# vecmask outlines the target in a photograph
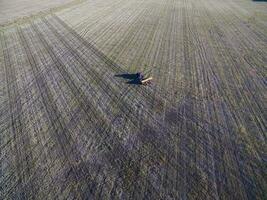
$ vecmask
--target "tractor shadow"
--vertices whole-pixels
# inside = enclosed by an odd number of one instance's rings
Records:
[[[116,74],[115,77],[117,77],[127,80],[126,84],[140,85],[140,83],[138,79],[138,75],[135,73],[125,73],[123,74]]]

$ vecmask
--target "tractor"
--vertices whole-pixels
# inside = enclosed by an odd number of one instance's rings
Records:
[[[153,78],[150,76],[146,76],[140,72],[139,71],[136,75],[138,83],[143,85],[150,84]]]

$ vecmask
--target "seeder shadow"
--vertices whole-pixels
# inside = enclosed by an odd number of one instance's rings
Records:
[[[135,73],[126,73],[122,74],[116,74],[115,77],[119,77],[127,80],[129,80],[125,83],[130,84],[139,85],[140,83],[138,79],[138,75]]]

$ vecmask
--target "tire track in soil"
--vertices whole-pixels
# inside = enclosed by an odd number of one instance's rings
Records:
[[[206,10],[197,11],[194,7],[195,2],[188,0],[183,2],[183,7],[181,11],[183,26],[183,38],[189,39],[182,44],[185,51],[183,61],[188,66],[180,67],[185,76],[184,89],[190,91],[181,102],[173,102],[165,114],[166,123],[158,122],[155,116],[160,116],[165,112],[161,108],[156,114],[148,108],[154,105],[152,98],[144,97],[155,93],[155,87],[144,88],[120,86],[120,81],[107,74],[126,71],[85,40],[77,36],[76,32],[71,33],[68,26],[65,30],[56,19],[47,17],[47,22],[33,23],[27,43],[31,44],[38,40],[43,44],[28,48],[33,52],[38,49],[52,60],[48,65],[50,69],[55,66],[53,70],[39,76],[51,81],[47,84],[51,99],[66,130],[74,130],[77,125],[81,133],[91,127],[93,131],[87,134],[87,139],[96,137],[95,141],[90,142],[90,151],[98,152],[105,147],[110,149],[101,156],[111,165],[110,169],[101,168],[96,164],[94,171],[88,180],[91,184],[92,196],[100,198],[122,198],[127,197],[146,198],[150,197],[159,198],[191,198],[195,197],[216,198],[214,191],[209,185],[213,185],[214,173],[219,175],[218,182],[222,182],[220,191],[224,192],[223,197],[230,197],[229,188],[234,182],[228,182],[235,177],[244,177],[244,172],[238,174],[235,169],[243,166],[231,166],[224,164],[236,162],[231,158],[224,158],[226,153],[232,156],[237,156],[238,151],[233,144],[236,136],[234,124],[238,124],[246,120],[235,107],[231,100],[247,95],[247,102],[251,102],[250,94],[240,93],[235,96],[229,96],[227,90],[233,91],[238,88],[225,83],[221,86],[222,79],[226,74],[223,69],[218,69],[220,65],[211,68],[211,64],[218,61],[213,60],[209,61],[209,52],[216,57],[222,55],[225,60],[225,64],[231,64],[231,60],[242,55],[237,53],[229,59],[224,43],[223,38],[217,47],[209,46],[213,43],[203,38],[199,35],[205,28],[198,29],[194,16],[201,15],[200,23],[207,24]],[[113,125],[120,123],[120,120],[125,120],[130,132],[138,127],[137,137],[141,142],[132,144],[131,154],[126,147],[120,132],[125,127],[121,126],[115,129]],[[131,37],[130,45],[138,44],[138,49],[142,49],[142,42],[136,40],[141,37],[149,37],[142,33],[135,30],[135,36]],[[81,167],[84,175],[88,173],[86,161],[72,169],[78,171]],[[141,180],[140,175],[147,184],[143,188],[138,185],[133,186],[129,184]],[[247,69],[240,69],[244,70],[237,75],[242,77],[236,82],[245,80]],[[39,66],[43,66],[47,59],[38,60],[38,53],[34,57]],[[71,138],[70,143],[80,145],[82,136],[78,135],[79,140]],[[22,104],[21,112],[25,114],[31,112]],[[245,86],[252,89],[250,84],[257,84],[257,77]],[[142,17],[152,18],[154,10],[149,13],[145,13]],[[232,144],[223,145],[231,135],[233,139]],[[175,193],[170,190],[173,182],[177,192],[172,196],[167,195]],[[102,97],[107,99],[100,106],[96,105]],[[160,103],[164,96],[160,91],[157,97]],[[138,106],[143,106],[146,112],[138,112]],[[23,116],[10,112],[10,116],[15,115],[16,120]],[[81,149],[77,147],[77,153],[83,160]],[[257,109],[252,108],[247,112],[257,114]],[[213,34],[212,41],[217,44],[217,36]],[[62,92],[54,95],[59,90],[69,91],[66,95]],[[168,146],[168,142],[175,139],[173,146]],[[60,101],[64,102],[65,107],[57,106]],[[175,178],[170,175],[179,168]],[[24,97],[24,95],[17,94],[16,100]],[[77,107],[70,105],[72,101],[78,103]],[[65,118],[65,113],[76,112]],[[54,127],[50,126],[47,131],[52,132]],[[227,79],[231,81],[235,79],[234,75]],[[164,5],[170,9],[168,0]],[[82,189],[76,192],[83,196]],[[104,84],[106,78],[110,88]],[[95,75],[98,75],[97,81],[93,81]],[[90,99],[96,93],[97,99]],[[160,141],[161,135],[165,137],[164,141]],[[135,192],[123,194],[126,190]],[[236,69],[231,69],[231,73],[236,73]],[[133,100],[137,92],[137,101]],[[122,106],[126,102],[128,109]],[[160,126],[160,131],[153,130]],[[82,85],[85,80],[90,83]],[[150,135],[153,139],[147,142]],[[143,171],[138,167],[145,166]],[[234,26],[238,25],[235,18]],[[171,69],[162,69],[161,71],[167,71]],[[122,105],[116,102],[122,100]],[[109,108],[116,107],[115,111]],[[23,30],[25,36],[28,32]],[[141,28],[147,23],[142,23]],[[147,130],[152,126],[152,131]],[[123,151],[123,156],[118,155]],[[226,97],[220,97],[223,93]],[[248,177],[245,181],[251,181]],[[237,34],[242,37],[246,35]],[[14,87],[12,82],[10,88]],[[222,150],[223,146],[227,151]],[[98,62],[103,64],[98,66]],[[207,92],[203,89],[207,87]],[[112,92],[108,91],[112,87]],[[164,19],[168,18],[165,14]]]
[[[256,196],[252,197],[254,195],[251,192],[251,187],[252,188],[255,186],[251,185],[252,183],[247,176],[243,175],[245,174],[249,174],[249,172],[242,172],[242,170],[246,170],[241,166],[240,165],[240,164],[244,162],[240,161],[239,152],[241,150],[237,150],[236,149],[235,154],[237,157],[237,161],[239,165],[238,167],[240,169],[241,177],[244,180],[242,181],[245,187],[249,187],[250,188],[249,190],[247,189],[245,190],[250,191],[250,193],[247,195],[251,196],[248,198],[253,198]],[[244,118],[240,115],[237,119],[235,116],[232,116],[235,118],[233,118],[236,122],[237,125],[240,124],[239,119],[243,120],[241,119]],[[239,115],[239,111],[237,109],[233,115],[238,115]],[[230,98],[228,101],[226,98],[225,102],[227,102],[231,103]],[[223,41],[218,40],[219,43],[220,41],[220,43]],[[214,51],[212,52],[218,52],[218,50]],[[232,108],[231,108],[231,110],[236,110]],[[231,105],[229,106],[233,106],[235,105]],[[230,56],[229,53],[228,56]],[[227,116],[227,114],[224,115]],[[244,96],[243,94],[242,96]]]
[[[66,128],[65,130],[66,125],[64,124],[64,120],[62,119],[60,114],[53,102],[53,97],[50,90],[47,85],[45,78],[41,76],[37,82],[37,86],[41,92],[40,93],[43,100],[43,104],[47,113],[48,117],[50,121],[50,124],[53,128],[51,133],[53,133],[52,137],[56,140],[62,151],[62,155],[67,159],[68,164],[71,168],[68,174],[68,178],[72,179],[73,178],[77,185],[81,185],[81,174],[77,174],[75,167],[72,163],[76,163],[79,157],[79,153],[71,146],[70,141],[73,141],[70,137],[71,133],[70,134]],[[22,30],[18,30],[19,35],[27,53],[28,57],[30,63],[33,68],[35,74],[38,70],[38,65],[35,58],[32,56],[34,55],[28,45],[26,38],[23,34]],[[78,170],[78,172],[84,171],[88,171],[88,169],[83,168]],[[90,191],[90,186],[87,182],[88,191]],[[78,192],[76,195],[79,196]]]
[[[203,66],[209,66],[209,62],[207,62],[207,55],[205,55],[205,47],[201,45],[204,44],[204,43],[199,40],[198,37],[196,29],[197,28],[193,25],[195,24],[190,24],[190,27],[195,30],[191,32],[192,36],[191,37],[195,39],[192,41],[196,41],[197,43],[198,44],[194,46],[197,47],[195,51],[196,52],[195,56],[200,58],[197,59],[198,63],[200,60],[200,64],[203,63]],[[210,86],[214,86],[214,79],[210,79],[209,73],[204,71],[207,71],[205,67],[204,69],[200,70],[205,74],[203,74],[205,78],[206,75],[207,77],[206,81],[201,80],[204,84],[207,80],[207,86],[205,87],[209,88],[210,91],[212,91],[212,87]],[[198,81],[198,78],[201,78],[200,74],[197,73],[199,73],[197,68],[195,68],[194,71],[196,71],[197,75],[196,84],[194,87],[197,89],[198,92],[199,88],[196,88],[196,87],[200,85]],[[201,112],[198,107],[196,103],[195,105],[196,106],[196,111],[194,112]],[[214,171],[215,173],[214,161],[212,161],[213,165],[210,166],[213,166],[213,173]],[[218,124],[218,122],[214,121],[213,124]],[[214,172],[213,174],[213,181],[215,176],[214,176]],[[214,118],[213,116],[211,119],[212,121]],[[191,22],[193,22],[192,18],[190,21]],[[216,75],[211,77],[215,77],[216,79]],[[211,113],[215,112],[211,110]],[[207,141],[211,141],[209,138]],[[215,184],[211,184],[214,185],[216,187],[216,183]],[[215,194],[215,196],[218,196],[216,193]],[[211,146],[212,143],[209,142]],[[216,191],[216,188],[213,190]],[[213,100],[210,102],[214,102]],[[214,108],[215,110],[216,112],[216,108]],[[199,64],[197,63],[196,63],[197,65]],[[210,105],[205,106],[206,107]],[[215,117],[216,120],[216,115]],[[212,160],[214,160],[213,158]],[[217,142],[217,139],[216,140]]]
[[[45,132],[41,130],[45,127],[39,125],[43,123],[39,119],[43,117],[40,115],[40,108],[43,108],[40,105],[40,101],[38,97],[36,99],[38,100],[33,103],[31,101],[36,95],[38,89],[34,86],[21,96],[22,108],[23,116],[25,117],[24,122],[26,125],[25,132],[30,136],[31,142],[30,148],[27,150],[33,154],[32,163],[33,164],[31,176],[29,178],[28,182],[34,182],[35,188],[36,188],[35,193],[36,196],[45,195],[39,193],[41,188],[43,187],[43,183],[40,188],[40,184],[38,181],[41,179],[36,179],[36,177],[40,177],[44,174],[46,175],[50,173],[46,170],[42,170],[48,167],[47,163],[51,162],[47,158],[47,153],[45,147],[40,145],[41,143],[47,141],[43,138],[39,136],[45,135]],[[21,43],[18,35],[16,32],[16,40],[19,45],[16,52],[17,55],[21,55],[17,59],[17,69],[22,75],[16,79],[18,80],[19,90],[20,92],[27,84],[29,82],[31,83],[34,77],[31,66],[27,58],[24,53],[24,48]],[[53,190],[48,194],[55,194]],[[37,155],[36,152],[43,152]],[[20,136],[24,138],[24,134]],[[29,103],[31,106],[26,105]],[[52,183],[51,179],[48,180]],[[50,150],[50,156],[52,155]],[[45,190],[41,191],[45,193]],[[23,107],[27,107],[26,109]]]
[[[106,65],[108,65],[108,68],[98,69],[100,73],[100,74],[104,74],[106,76],[106,80],[111,80],[115,78],[113,76],[116,74],[123,74],[125,71],[119,66],[112,61],[101,52],[100,52],[93,46],[89,43],[84,40],[72,30],[71,30],[72,35],[76,38],[77,44],[78,42],[82,44],[83,44],[83,46],[77,45],[76,51],[82,48],[85,48],[84,53],[88,48],[91,52],[92,51],[100,58],[105,61]],[[149,104],[147,105],[154,106],[153,99],[149,93],[145,90],[143,91],[139,88],[126,86],[119,81],[115,81],[112,85],[114,84],[119,88],[118,91],[122,91],[122,93],[125,93],[125,90],[130,89],[130,88],[135,91],[138,92],[139,96],[143,99],[149,100]],[[161,105],[162,99],[160,98],[158,98],[159,103],[157,104]],[[67,28],[70,28],[65,26],[66,31],[71,31]],[[111,73],[106,73],[108,72],[105,70],[107,70]],[[130,97],[135,94],[131,94]],[[61,22],[60,20],[59,23]]]
[[[105,19],[108,20],[111,13],[115,13],[118,15],[114,16],[119,18],[120,16],[121,19],[125,17],[121,17],[121,16],[126,14],[128,13],[126,10],[128,5],[126,5],[118,10],[113,10],[117,8],[118,8],[122,1],[119,1],[118,3],[110,8],[107,9],[111,11],[109,12],[107,12],[100,20],[98,16],[95,16],[95,19],[91,16],[87,18],[78,24],[71,26],[76,30],[77,30],[82,37],[87,37],[88,32],[91,31],[92,31],[93,27],[95,29],[99,28],[96,26],[103,26],[101,23],[101,19]],[[108,26],[111,24],[106,25],[104,27],[105,31],[107,27],[111,27],[113,26]],[[116,18],[112,24],[113,24],[117,21],[118,22],[120,21]],[[86,24],[90,21],[91,24]],[[104,12],[107,10],[103,11],[102,9],[102,12]],[[120,11],[120,14],[117,13]],[[138,9],[134,10],[137,11]]]
[[[31,183],[27,184],[27,180],[31,175],[30,161],[32,160],[32,154],[30,153],[26,156],[27,149],[26,144],[27,146],[30,142],[29,138],[26,134],[25,137],[21,137],[25,130],[24,124],[22,116],[16,117],[16,115],[20,115],[21,111],[21,102],[18,98],[15,102],[15,97],[18,96],[19,91],[18,90],[18,86],[16,82],[16,72],[12,63],[10,54],[8,50],[7,42],[3,42],[5,43],[1,45],[6,47],[3,51],[5,66],[6,77],[8,90],[9,104],[9,111],[11,114],[10,123],[9,128],[10,126],[10,132],[13,137],[13,146],[11,150],[14,154],[16,160],[14,166],[15,170],[17,174],[17,179],[18,179],[17,183],[19,186],[19,191],[16,191],[17,194],[13,194],[15,198],[18,194],[19,195],[24,198],[34,198],[34,192],[35,188]],[[10,83],[13,83],[12,88]],[[18,147],[18,144],[23,145]],[[26,192],[29,191],[29,193]]]
[[[6,155],[5,157],[5,152],[10,152],[11,150],[10,143],[11,145],[12,139],[12,134],[10,134],[9,128],[9,130],[1,131],[0,138],[0,192],[0,196],[6,196],[4,191],[6,191],[14,185],[14,180],[13,183],[10,177],[11,177],[14,172],[12,174],[12,170],[9,163],[9,159]],[[4,35],[1,31],[0,36],[0,89],[0,130],[4,127],[8,126],[10,120],[5,120],[5,113],[8,113],[9,111],[8,87],[7,82],[5,67],[4,56]]]
[[[107,65],[108,63],[108,67],[107,69],[103,68],[99,69],[99,71],[101,75],[103,74],[108,77],[104,79],[107,80],[111,80],[115,78],[111,75],[120,74],[121,71],[122,73],[122,70],[109,60],[106,60],[109,58],[102,57],[105,55],[100,54],[101,58],[101,59],[105,59],[105,61]],[[133,89],[129,86],[126,86],[121,84],[119,81],[115,81],[115,82],[116,83],[110,85],[115,85],[117,89],[119,87],[118,91],[122,91],[121,93],[127,94],[130,89]],[[128,96],[124,96],[120,94],[120,96],[116,98],[123,98],[125,99],[129,97],[135,99],[133,96],[135,94],[128,94]],[[109,68],[115,68],[117,72],[118,73],[110,72],[112,73],[107,73],[106,69],[107,70],[111,71],[110,70]],[[91,51],[92,46],[91,48],[87,48]],[[79,46],[80,49],[84,47]],[[108,88],[109,86],[109,85],[105,83],[107,86]],[[144,94],[142,93],[139,95],[141,96]],[[109,64],[115,65],[111,67],[112,66]],[[151,102],[150,105],[153,105]],[[120,72],[117,70],[121,70]],[[84,61],[85,63],[87,62],[85,61]],[[113,93],[116,94],[116,92]],[[143,97],[141,98],[146,98],[144,97]],[[146,96],[148,96],[147,94]],[[94,52],[95,54],[95,51]],[[120,69],[117,69],[118,68]]]
[[[117,68],[118,66],[118,68],[120,67],[113,63],[110,63],[116,65]],[[83,44],[86,44],[86,41],[84,41]],[[80,46],[79,48],[81,48]],[[207,123],[206,121],[205,123]],[[79,37],[79,36],[78,35],[78,37]],[[100,53],[101,53],[101,52],[100,51]],[[110,66],[109,65],[109,67],[110,67]]]
[[[42,38],[42,41],[50,53],[49,53],[52,58],[53,58],[55,63],[56,63],[58,68],[60,72],[64,78],[68,86],[75,95],[76,99],[79,103],[86,114],[83,114],[88,117],[89,115],[89,113],[93,113],[95,117],[96,118],[100,118],[101,120],[101,117],[99,117],[99,113],[100,112],[92,110],[94,111],[88,113],[89,110],[87,109],[91,109],[96,105],[91,106],[90,100],[89,102],[84,95],[84,94],[85,93],[75,86],[74,82],[75,81],[71,79],[69,74],[63,69],[64,65],[61,61],[56,58],[54,54],[51,50],[52,50],[48,43],[47,42],[43,37],[41,34],[41,33],[36,27],[35,30],[39,35],[39,38]],[[97,125],[96,123],[96,127],[102,127],[100,128],[96,128],[95,132],[98,133],[100,133],[106,129],[107,125],[103,126],[101,123],[107,124],[104,122],[100,121]],[[102,142],[103,141],[99,141],[100,145]],[[75,116],[73,116],[73,119],[75,119]],[[91,190],[90,188],[90,192],[94,192]],[[108,129],[107,131],[106,135],[108,133]],[[67,128],[69,128],[68,125]],[[92,178],[95,179],[95,178],[96,177]],[[92,187],[95,188],[95,187],[96,186]],[[91,121],[91,116],[90,119]]]
[[[142,4],[140,4],[138,8],[133,11],[134,12],[130,14],[129,12],[125,11],[120,15],[119,15],[117,19],[113,20],[112,22],[108,21],[107,24],[104,25],[104,27],[98,30],[89,30],[93,33],[98,32],[97,36],[91,35],[93,34],[88,34],[89,29],[84,33],[78,29],[74,28],[76,30],[78,30],[79,35],[84,38],[89,38],[96,43],[98,43],[100,39],[101,40],[105,41],[103,46],[107,46],[106,43],[108,41],[113,38],[108,36],[112,30],[113,30],[113,34],[111,35],[118,35],[124,27],[121,24],[120,27],[114,30],[113,29],[113,27],[116,23],[119,24],[126,20],[125,25],[126,27],[130,23],[136,22],[138,18],[138,16],[140,16],[142,12],[142,10],[140,11],[141,7],[142,9]],[[128,18],[127,18],[124,16],[122,14],[128,14]],[[91,27],[91,26],[92,25],[88,26]],[[109,52],[109,50],[106,51]]]
[[[65,75],[66,75],[66,74],[65,73]],[[107,144],[106,143],[106,145],[107,145]]]

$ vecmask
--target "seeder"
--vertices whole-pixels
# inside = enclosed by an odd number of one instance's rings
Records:
[[[140,72],[139,72],[135,75],[137,75],[137,79],[139,83],[143,85],[150,84],[153,79],[151,76],[146,76]]]

